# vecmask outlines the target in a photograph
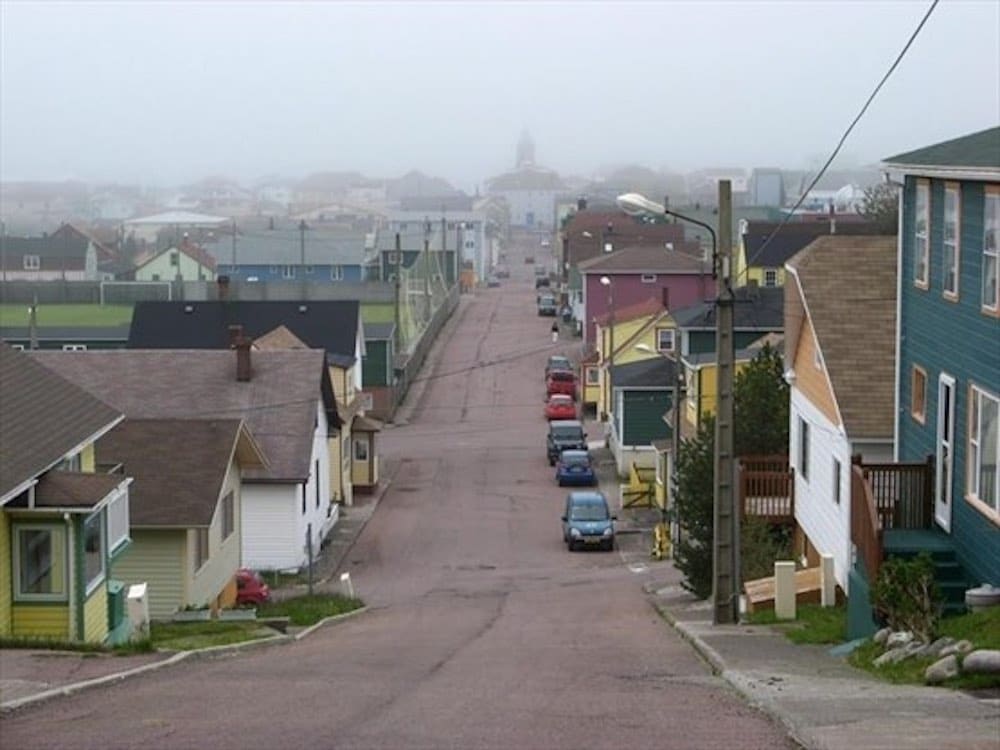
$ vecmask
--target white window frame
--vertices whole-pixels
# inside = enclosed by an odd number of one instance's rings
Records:
[[[676,330],[671,328],[660,328],[656,330],[656,341],[657,351],[664,352],[674,352],[676,348]],[[669,334],[669,346],[663,346],[662,335],[664,334]]]
[[[765,268],[763,272],[763,286],[769,288],[778,287],[778,270],[775,268]]]
[[[282,278],[286,280],[292,280],[296,278],[296,271],[297,267],[294,265],[283,265],[281,268]]]
[[[13,597],[15,602],[63,602],[68,601],[69,593],[69,559],[68,536],[64,525],[35,523],[13,523],[12,528],[13,586]],[[62,547],[62,567],[61,576],[63,587],[62,592],[44,593],[22,592],[21,587],[21,531],[46,531],[50,534],[54,532],[53,543],[61,541]]]
[[[40,270],[40,255],[23,255],[23,270],[32,271]]]
[[[981,266],[982,275],[981,292],[981,307],[983,311],[995,315],[1000,315],[1000,188],[988,186],[984,196],[983,219],[983,256]],[[992,269],[992,285],[989,282]]]
[[[194,571],[197,572],[207,563],[211,555],[210,548],[209,527],[200,527],[194,529],[194,543],[193,547],[194,559]]]
[[[343,266],[338,264],[339,265],[330,265],[330,279],[333,281],[342,281],[344,278],[344,271]]]
[[[960,240],[961,224],[961,195],[959,185],[955,183],[946,183],[944,195],[942,254],[943,295],[950,300],[958,300],[959,294],[960,259],[961,244]]]
[[[234,493],[231,489],[223,498],[220,504],[221,516],[221,536],[223,542],[235,532],[235,498]]]
[[[123,490],[110,500],[107,507],[108,551],[113,555],[125,544],[130,542],[130,507],[129,494],[127,490]]]
[[[798,471],[803,480],[809,482],[809,462],[810,446],[809,423],[799,415],[798,422],[798,446],[797,455]]]
[[[1000,396],[974,384],[969,385],[969,410],[967,448],[967,468],[966,499],[975,506],[992,517],[994,521],[1000,523],[1000,435],[994,438],[996,442],[994,461],[994,498],[986,498],[982,496],[983,488],[981,484],[982,473],[983,443],[982,427],[983,401],[989,401],[995,403],[998,413],[998,422],[1000,422]]]
[[[368,462],[369,458],[369,452],[368,437],[362,438],[354,438],[354,460],[360,462]]]
[[[77,351],[87,351],[87,344],[64,344],[61,350],[70,352]]]
[[[841,504],[842,494],[842,482],[841,478],[842,470],[842,466],[840,461],[837,457],[833,457],[832,461],[833,461],[832,469],[833,475],[832,477],[833,481],[833,499],[835,504],[839,506]]]
[[[585,385],[590,386],[598,386],[600,383],[600,370],[596,367],[585,367]]]
[[[90,579],[85,581],[85,593],[88,597],[95,589],[105,581],[107,569],[107,533],[104,510],[103,508],[85,517],[83,525],[83,536],[81,543],[86,545],[88,537],[88,525],[96,524],[98,531],[98,548],[97,552],[100,564],[100,569]],[[86,559],[88,552],[85,546],[84,551],[84,574],[86,577]]]
[[[656,283],[657,279],[658,278],[656,274],[641,274],[641,283]]]
[[[929,286],[930,244],[930,183],[925,180],[918,180],[915,187],[913,245],[914,258],[913,275],[914,285],[926,290]]]

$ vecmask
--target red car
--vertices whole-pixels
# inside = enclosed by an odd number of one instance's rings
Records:
[[[556,394],[560,394],[570,396],[574,401],[576,398],[577,390],[575,373],[569,371],[553,370],[548,375],[546,381],[546,395],[549,396]]]
[[[270,588],[263,580],[259,573],[245,568],[237,571],[236,575],[237,591],[236,605],[260,604],[270,600]]]
[[[554,394],[549,397],[544,409],[545,419],[552,420],[573,420],[577,418],[576,407],[572,397],[564,394]]]

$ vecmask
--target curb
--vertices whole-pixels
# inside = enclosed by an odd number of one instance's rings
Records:
[[[317,630],[327,625],[353,618],[368,611],[369,607],[365,605],[357,609],[325,618],[303,630],[303,631],[292,636],[284,636],[284,638],[290,638],[295,641],[299,641],[310,635]]]

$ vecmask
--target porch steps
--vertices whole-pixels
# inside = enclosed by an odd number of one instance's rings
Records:
[[[935,530],[888,530],[884,531],[883,548],[886,557],[914,558],[924,551],[930,554],[934,567],[934,577],[944,602],[943,611],[945,615],[965,613],[965,592],[971,585],[966,571],[958,561],[953,542],[947,535]]]
[[[775,587],[774,576],[744,582],[744,590],[746,597],[746,609],[748,614],[758,611],[770,610],[774,609]],[[813,567],[795,572],[796,598],[797,604],[812,603],[819,603],[821,597],[820,576],[820,567]]]

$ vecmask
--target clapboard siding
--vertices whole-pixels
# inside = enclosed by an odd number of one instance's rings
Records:
[[[297,537],[297,523],[296,514],[299,510],[299,498],[295,495],[299,485],[281,484],[244,483],[242,490],[243,518],[242,552],[243,564],[248,567],[265,570],[299,568],[302,558],[302,540]]]
[[[108,635],[107,592],[107,582],[102,582],[91,594],[84,604],[84,640],[88,642],[103,642]]]
[[[11,631],[12,580],[11,535],[9,519],[6,513],[0,510],[0,561],[3,561],[3,569],[0,573],[0,636],[10,635]]]
[[[167,617],[184,605],[185,590],[184,581],[185,576],[186,530],[153,530],[133,527],[131,531],[132,544],[115,564],[115,577],[128,585],[146,582],[149,588],[149,611],[151,618],[160,619]]]
[[[24,605],[18,604],[13,607],[12,616],[12,636],[44,637],[65,640],[69,640],[69,607],[65,605]]]

